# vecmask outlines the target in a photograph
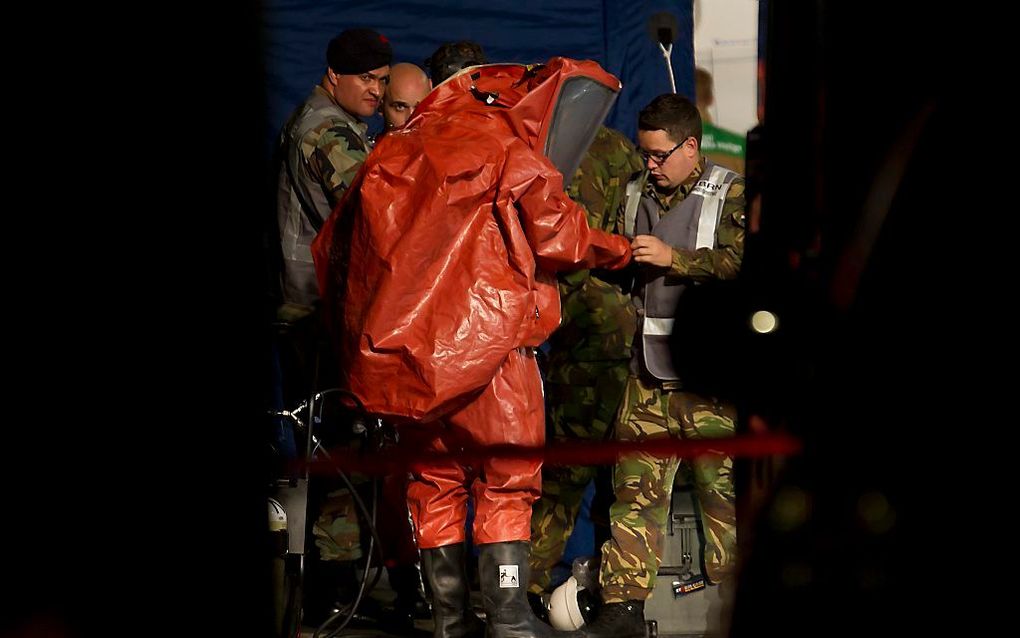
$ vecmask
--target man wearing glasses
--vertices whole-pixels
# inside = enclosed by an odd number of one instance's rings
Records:
[[[629,377],[615,425],[617,439],[627,441],[661,438],[703,439],[733,436],[736,416],[734,406],[717,398],[692,391],[691,380],[681,379],[675,365],[671,335],[678,301],[689,286],[736,278],[743,254],[745,218],[744,179],[733,171],[713,164],[700,154],[702,127],[697,107],[684,97],[669,94],[657,97],[639,113],[638,142],[647,172],[629,185],[624,214],[626,235],[632,235],[633,260],[637,265],[633,297],[639,320]],[[601,574],[603,606],[596,621],[581,629],[586,636],[620,638],[645,637],[644,604],[655,585],[678,458],[633,454],[620,456],[614,471],[615,502],[610,511],[612,538],[603,545]],[[705,529],[705,560],[707,581],[715,585],[730,576],[734,568],[736,544],[732,458],[715,454],[691,461]],[[699,334],[681,335],[684,339],[699,339]]]

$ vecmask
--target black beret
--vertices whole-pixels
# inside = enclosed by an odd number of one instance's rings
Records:
[[[327,50],[326,59],[330,68],[337,74],[361,74],[390,64],[392,57],[392,47],[386,37],[371,29],[363,28],[355,28],[344,31],[330,41]]]

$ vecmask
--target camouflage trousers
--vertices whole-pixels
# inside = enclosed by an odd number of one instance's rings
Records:
[[[614,470],[615,502],[610,511],[612,538],[603,545],[600,577],[603,601],[645,600],[653,590],[661,556],[674,479],[679,465],[678,457],[659,458],[643,453],[620,456]],[[668,391],[632,376],[628,381],[622,406],[615,427],[617,439],[623,441],[639,441],[670,436],[689,440],[722,438],[734,436],[736,415],[733,406],[683,390]],[[716,584],[733,574],[736,556],[735,500],[731,456],[705,455],[691,461],[705,535],[704,558],[706,577]]]
[[[628,375],[628,363],[623,361],[573,363],[558,370],[550,377],[570,379],[571,383],[547,382],[545,386],[548,440],[559,442],[582,440],[604,440],[610,431],[622,398]],[[553,569],[563,556],[564,549],[575,525],[587,486],[595,477],[600,468],[592,466],[542,466],[542,496],[533,506],[531,524],[532,548],[530,559],[531,575],[529,591],[540,594],[549,590]],[[606,510],[601,516],[604,525],[609,514]],[[593,519],[600,515],[593,511]]]
[[[315,544],[319,551],[320,559],[328,561],[349,561],[358,559],[362,556],[359,519],[353,496],[348,488],[341,488],[332,491],[327,494],[312,528]]]

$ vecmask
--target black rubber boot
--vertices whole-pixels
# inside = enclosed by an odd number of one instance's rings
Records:
[[[530,551],[530,543],[522,541],[481,544],[479,566],[483,603],[487,618],[487,638],[563,638],[581,636],[576,632],[564,632],[556,630],[539,620],[533,612],[526,595],[526,588],[529,582],[529,569],[528,558]]]
[[[309,561],[309,567],[305,582],[304,593],[304,610],[303,621],[307,624],[317,626],[341,609],[352,602],[356,594],[358,585],[354,563],[350,561]]]
[[[382,621],[383,626],[391,633],[398,635],[411,635],[415,632],[414,623],[416,619],[427,619],[431,617],[431,612],[420,591],[421,583],[417,567],[413,564],[387,567],[387,571],[390,587],[396,595],[392,610],[388,610]]]
[[[432,592],[432,612],[435,624],[433,638],[482,638],[486,627],[470,608],[469,599],[469,585],[466,568],[466,551],[464,542],[437,548],[421,550],[422,562],[422,570]]]
[[[528,601],[535,616],[545,623],[549,624],[549,611],[545,604],[542,595],[528,591],[527,594]]]
[[[646,625],[644,615],[644,601],[631,600],[623,603],[609,603],[603,604],[594,622],[581,628],[581,635],[590,638],[646,638]]]
[[[414,618],[427,618],[431,616],[428,606],[421,593],[421,583],[417,566],[413,565],[400,565],[393,567],[386,567],[390,585],[396,595],[394,606],[397,611],[410,613]]]

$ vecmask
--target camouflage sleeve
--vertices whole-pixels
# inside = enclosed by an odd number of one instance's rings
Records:
[[[702,248],[695,251],[674,248],[671,269],[666,277],[681,277],[697,281],[734,279],[739,271],[743,254],[746,222],[745,213],[744,179],[738,176],[732,183],[728,191],[716,233],[716,249]]]
[[[607,224],[607,217],[610,213],[610,207],[616,192],[620,187],[620,176],[607,174],[611,167],[604,164],[600,166],[594,161],[586,161],[578,170],[568,191],[568,195],[571,199],[585,207],[590,228],[611,229],[612,224]]]
[[[326,188],[331,206],[335,206],[345,191],[349,187],[367,155],[367,148],[358,134],[347,125],[341,123],[328,128],[320,134],[310,153],[309,161],[312,171]]]
[[[575,293],[581,289],[590,276],[591,271],[587,269],[577,271],[560,273],[558,275],[559,290],[561,297],[567,297]]]
[[[602,126],[574,176],[567,195],[585,208],[587,219],[590,226],[619,234],[621,224],[618,219],[627,182],[633,174],[641,169],[640,159],[632,143],[620,132]],[[591,270],[582,270],[559,275],[560,294],[566,303],[567,298],[586,289]],[[571,317],[570,304],[564,303],[562,310],[564,324],[577,317]],[[577,313],[590,313],[594,310],[583,305],[571,307]],[[592,303],[604,303],[600,294]]]
[[[632,175],[642,168],[638,154],[632,143],[621,133],[605,127],[601,127],[573,179],[568,192],[569,197],[585,207],[590,227],[613,231],[617,225],[617,217],[627,183]]]

